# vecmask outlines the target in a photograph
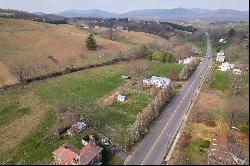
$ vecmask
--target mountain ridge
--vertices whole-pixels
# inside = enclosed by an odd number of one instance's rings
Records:
[[[249,18],[249,11],[241,11],[230,9],[222,9],[214,10],[206,9],[194,8],[190,9],[184,8],[175,8],[171,9],[149,9],[135,10],[127,12],[120,14],[109,12],[97,9],[85,10],[78,10],[74,9],[62,11],[54,14],[66,17],[90,17],[111,18],[129,18],[150,19],[195,19],[193,18],[202,19],[212,19],[210,18],[219,19],[226,19],[224,20],[231,19],[241,19],[245,20]]]

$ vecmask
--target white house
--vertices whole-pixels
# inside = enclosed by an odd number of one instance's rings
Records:
[[[239,69],[233,69],[233,74],[241,75],[242,73],[243,72]]]
[[[143,83],[148,85],[151,86],[162,87],[166,86],[170,84],[170,79],[168,79],[164,77],[161,77],[153,76],[149,79],[143,79]]]
[[[124,102],[126,100],[126,96],[120,95],[120,93],[117,97],[117,100],[120,101]]]
[[[216,60],[218,62],[224,62],[225,60],[224,52],[222,51],[221,51],[217,53]]]
[[[95,26],[95,29],[101,28],[99,26]]]
[[[227,62],[223,63],[222,63],[218,70],[222,71],[226,71],[231,69],[234,68],[234,64],[231,64]]]

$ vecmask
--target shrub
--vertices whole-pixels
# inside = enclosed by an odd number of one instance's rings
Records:
[[[183,67],[183,68],[179,75],[179,79],[182,80],[186,80],[193,72],[196,68],[198,64],[198,61],[197,60],[193,60],[193,61]]]
[[[90,50],[96,50],[97,46],[97,44],[93,34],[90,34],[85,42],[86,42],[86,47]]]
[[[144,45],[141,45],[140,49],[139,47],[139,53],[138,51],[139,56],[144,57],[149,57],[151,53],[149,49],[148,49],[146,45],[142,44]]]
[[[162,58],[164,54],[160,51],[154,51],[152,55],[152,59],[155,60],[162,61]]]

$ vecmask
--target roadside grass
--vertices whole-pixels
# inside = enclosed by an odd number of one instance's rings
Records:
[[[187,145],[188,146],[184,148],[184,151],[187,153],[188,159],[189,164],[194,165],[201,164],[203,159],[203,153],[205,148],[209,148],[210,142],[206,140],[201,139],[197,139],[197,140],[191,142]]]
[[[212,77],[211,88],[218,90],[222,90],[223,91],[228,90],[229,86],[229,78],[228,73],[220,71],[214,71]]]
[[[166,77],[167,73],[171,70],[175,70],[176,71],[176,75],[175,79],[177,79],[179,74],[181,71],[183,67],[183,65],[175,63],[164,63],[157,61],[150,61],[149,63],[150,71],[147,72],[148,76],[156,75],[157,76],[162,76]]]

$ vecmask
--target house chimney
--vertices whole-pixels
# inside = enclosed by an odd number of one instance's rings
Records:
[[[89,142],[90,146],[96,147],[94,146],[96,146],[94,137],[92,136],[94,135],[90,135],[89,138],[90,139]]]

